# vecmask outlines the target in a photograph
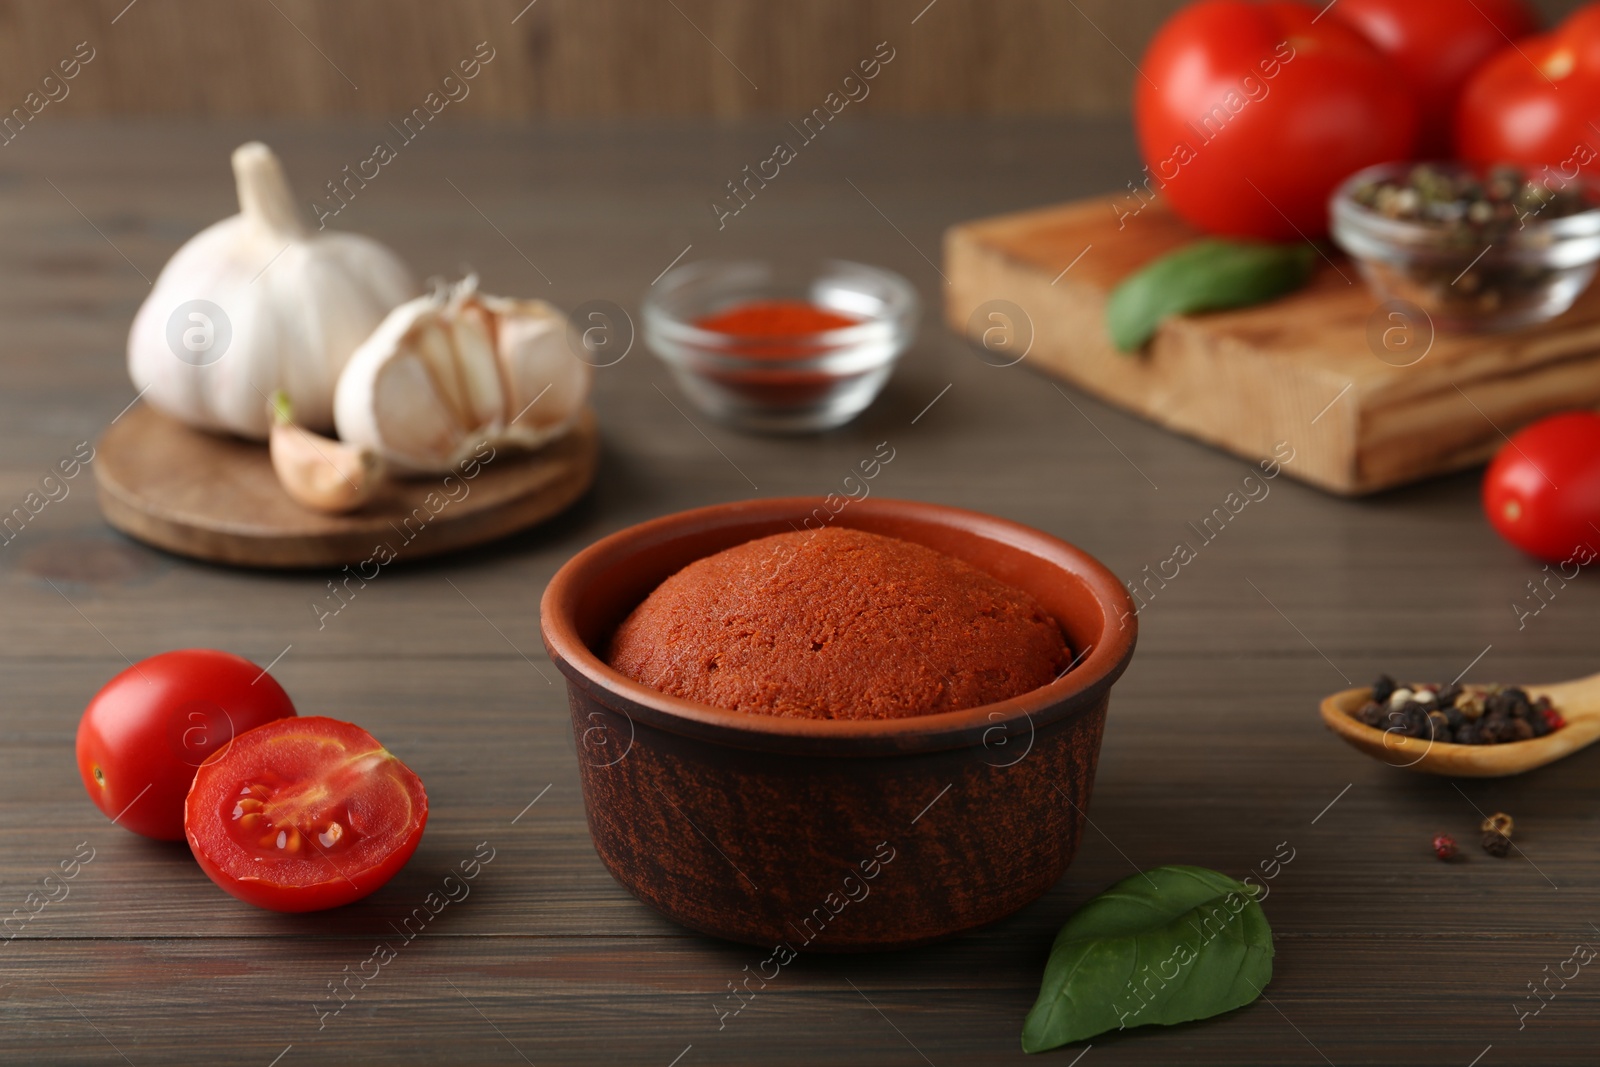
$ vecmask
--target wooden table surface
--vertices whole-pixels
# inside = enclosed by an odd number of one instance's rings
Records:
[[[91,855],[69,888],[0,946],[0,1062],[319,1064],[995,1064],[1023,1060],[1018,1040],[1054,931],[1081,902],[1140,867],[1194,862],[1242,877],[1290,851],[1265,904],[1278,944],[1268,997],[1223,1019],[1107,1035],[1041,1059],[1064,1064],[1594,1064],[1600,1031],[1600,969],[1584,968],[1531,1016],[1528,986],[1559,972],[1578,944],[1600,943],[1599,750],[1511,781],[1450,783],[1382,768],[1338,743],[1316,720],[1317,697],[1387,670],[1422,679],[1554,680],[1595,671],[1600,576],[1550,584],[1542,611],[1519,619],[1540,568],[1499,542],[1480,519],[1473,473],[1354,503],[1279,478],[1148,603],[1136,659],[1114,692],[1085,846],[1064,880],[1036,904],[997,926],[929,949],[865,957],[803,957],[735,1016],[718,1021],[731,985],[762,953],[694,935],[653,914],[616,886],[595,857],[585,828],[564,691],[536,633],[539,594],[561,561],[603,533],[677,509],[760,495],[826,493],[882,440],[897,451],[873,491],[970,507],[1031,524],[1081,545],[1130,578],[1165,560],[1249,473],[1243,462],[1157,430],[1029,371],[990,366],[938,324],[940,232],[953,221],[1118,188],[1139,173],[1130,137],[1120,126],[1026,123],[875,124],[853,119],[828,130],[720,232],[707,205],[744,164],[766,158],[779,124],[478,128],[440,123],[380,173],[337,221],[391,243],[423,274],[477,268],[488,291],[628,307],[678,255],[848,256],[904,271],[930,305],[922,334],[880,401],[851,427],[804,440],[743,437],[694,414],[643,346],[598,375],[595,393],[605,444],[598,486],[565,518],[483,551],[387,570],[319,628],[326,573],[257,574],[188,563],[125,540],[102,525],[87,472],[1,548],[0,911],[29,915],[44,875],[75,855]],[[217,646],[269,663],[302,710],[368,726],[426,780],[433,816],[418,854],[392,884],[359,906],[301,918],[252,910],[214,888],[180,845],[153,844],[110,825],[84,798],[71,751],[80,709],[127,660],[186,646]],[[121,354],[129,320],[160,266],[184,238],[233,209],[227,150],[254,135],[278,147],[303,194],[371,152],[377,121],[314,128],[157,124],[78,125],[48,113],[0,156],[0,300],[4,313],[0,502],[8,509],[133,399]],[[479,848],[494,855],[479,877],[336,1016],[329,983],[361,968],[377,940]],[[1497,861],[1475,845],[1482,811],[1514,814],[1520,851]],[[1428,847],[1439,830],[1463,842],[1464,862],[1440,864]]]

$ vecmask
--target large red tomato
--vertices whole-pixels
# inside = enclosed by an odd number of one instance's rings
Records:
[[[1577,566],[1594,561],[1600,553],[1600,413],[1581,411],[1554,415],[1515,432],[1490,465],[1483,481],[1483,505],[1490,522],[1503,537],[1525,551],[1547,562]]]
[[[186,802],[184,825],[192,851],[203,870],[220,887],[241,900],[275,911],[300,912],[336,907],[360,899],[384,885],[410,859],[422,837],[428,814],[427,796],[419,777],[360,727],[324,717],[303,717],[270,723],[239,735],[228,749],[208,759],[199,769]]]
[[[1456,105],[1463,88],[1475,69],[1514,40],[1535,31],[1538,19],[1523,0],[1340,0],[1328,12],[1362,33],[1393,61],[1416,92],[1421,114],[1418,153],[1424,158],[1450,158]]]
[[[1141,151],[1154,179],[1180,216],[1214,233],[1282,240],[1317,237],[1327,232],[1328,198],[1340,181],[1367,165],[1411,156],[1417,130],[1417,107],[1410,88],[1375,47],[1355,31],[1306,4],[1276,0],[1260,4],[1236,0],[1204,0],[1182,10],[1161,28],[1146,53],[1136,83],[1135,112]]]
[[[86,708],[77,733],[76,754],[82,780],[93,802],[109,817],[130,830],[153,838],[175,840],[184,838],[184,801],[202,761],[228,746],[236,735],[261,724],[297,714],[287,694],[271,676],[250,661],[224,651],[189,649],[158,654],[122,671],[103,687]]]
[[[1555,31],[1523,40],[1515,48],[1506,46],[1475,73],[1464,91],[1456,117],[1456,142],[1462,158],[1483,163],[1508,162],[1531,166],[1549,165],[1571,178],[1581,169],[1600,173],[1600,135],[1590,123],[1600,119],[1600,4],[1590,4],[1579,10]]]

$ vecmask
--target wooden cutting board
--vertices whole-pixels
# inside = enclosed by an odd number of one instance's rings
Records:
[[[384,566],[392,559],[411,560],[484,543],[542,522],[572,505],[592,483],[597,465],[599,436],[594,411],[588,410],[572,433],[533,454],[518,454],[503,449],[469,475],[388,480],[362,509],[348,515],[326,516],[300,507],[285,494],[272,470],[265,445],[195,430],[141,403],[110,425],[97,447],[94,466],[101,509],[109,524],[132,537],[177,554],[215,562],[265,568],[355,567],[358,573]]]
[[[957,225],[945,234],[946,312],[950,327],[981,342],[984,332],[1006,324],[1008,301],[1023,332],[1031,321],[1032,341],[1023,361],[1168,428],[1257,461],[1286,443],[1295,456],[1284,468],[1306,482],[1340,494],[1363,494],[1481,463],[1518,427],[1559,409],[1600,406],[1600,285],[1590,289],[1570,312],[1548,325],[1501,335],[1429,335],[1428,323],[1390,319],[1347,258],[1331,253],[1307,289],[1265,306],[1168,320],[1143,355],[1117,353],[1104,330],[1104,310],[1109,291],[1128,274],[1199,235],[1157,201],[1126,217],[1139,202],[1126,196],[1077,202]],[[998,349],[985,357],[998,364],[1016,358]]]

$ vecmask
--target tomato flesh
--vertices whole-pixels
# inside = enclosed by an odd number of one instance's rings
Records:
[[[419,777],[367,732],[351,724],[324,717],[304,717],[266,725],[237,737],[229,750],[201,766],[187,800],[185,825],[192,852],[209,877],[226,891],[244,901],[275,911],[301,912],[342,906],[373,893],[402,868],[418,846],[427,820],[427,798]]]
[[[159,840],[181,840],[184,836],[184,802],[202,761],[228,746],[236,735],[265,723],[296,715],[293,704],[279,684],[258,665],[231,653],[203,648],[165,652],[144,660],[119,673],[98,692],[85,709],[76,738],[76,758],[87,793],[101,811],[127,829]]]

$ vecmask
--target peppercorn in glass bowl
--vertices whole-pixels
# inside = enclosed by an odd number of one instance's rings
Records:
[[[1600,256],[1600,183],[1587,176],[1568,177],[1550,169],[1537,173],[1511,167],[1478,168],[1458,163],[1393,163],[1368,168],[1347,179],[1331,198],[1332,237],[1355,261],[1370,286],[1383,300],[1405,300],[1423,309],[1438,329],[1460,332],[1488,332],[1509,330],[1548,321],[1568,310],[1593,279]]]
[[[910,282],[887,270],[851,262],[827,261],[811,269],[791,270],[761,261],[704,261],[672,269],[652,286],[642,303],[643,333],[646,344],[667,364],[682,392],[705,413],[742,429],[780,433],[818,432],[842,425],[860,414],[877,397],[916,330],[920,304]]]

